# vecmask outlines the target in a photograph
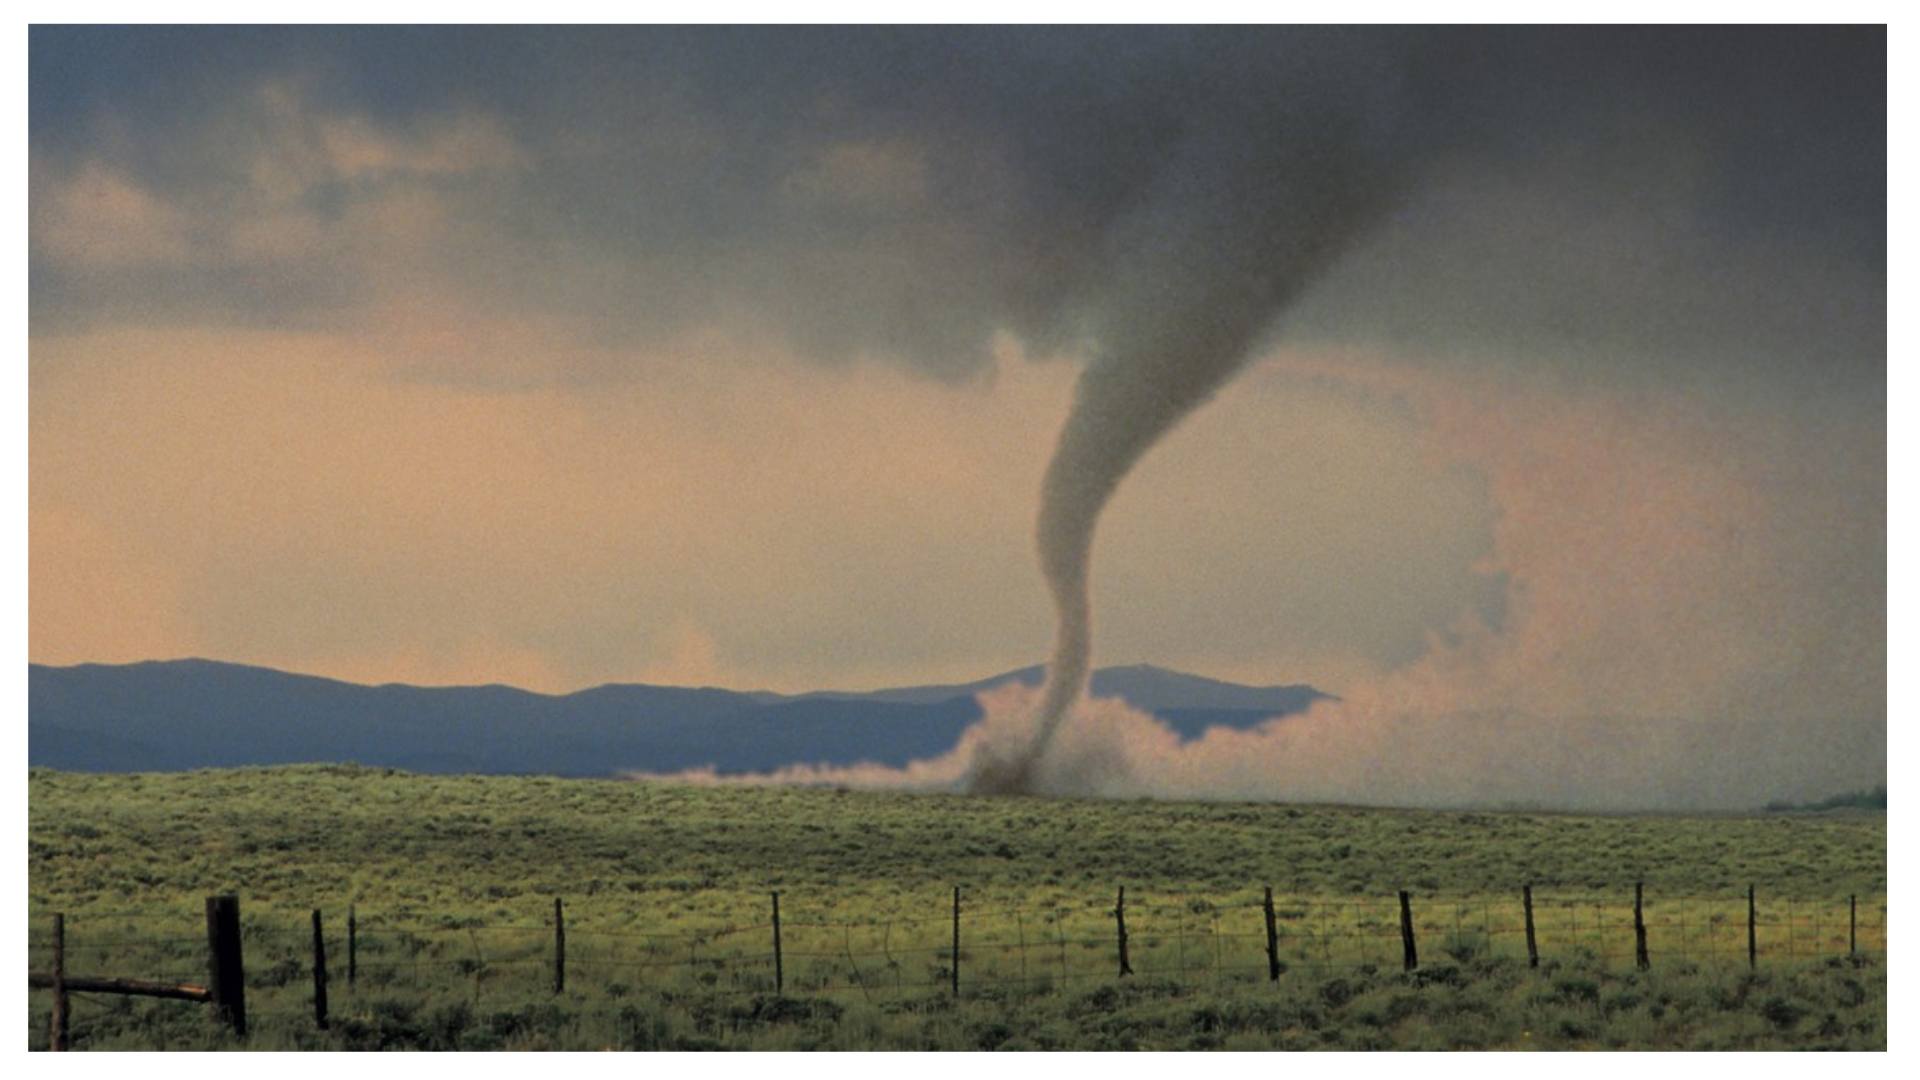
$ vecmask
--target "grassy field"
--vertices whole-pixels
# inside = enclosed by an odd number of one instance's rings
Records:
[[[1396,811],[1284,805],[1045,800],[478,777],[426,777],[347,766],[125,776],[29,773],[29,963],[44,969],[52,914],[65,915],[70,972],[203,983],[207,895],[241,896],[252,1048],[1014,1049],[1543,1048],[1885,1048],[1887,831],[1884,814],[1677,817]],[[202,1048],[235,1045],[194,1004],[86,994],[74,1006],[77,1048]],[[330,970],[328,1030],[314,1025],[311,916],[322,911]],[[1407,892],[1420,962],[1404,971],[1399,892]],[[28,1045],[45,1046],[50,994],[31,995]],[[565,981],[555,992],[555,899],[564,902]],[[1634,884],[1643,885],[1647,968],[1636,965]],[[1521,887],[1531,886],[1539,965],[1530,967]],[[1756,894],[1758,968],[1747,966],[1748,887]],[[1119,974],[1121,916],[1132,975]],[[1271,957],[1265,916],[1270,888],[1275,932]],[[952,950],[958,888],[961,946]]]

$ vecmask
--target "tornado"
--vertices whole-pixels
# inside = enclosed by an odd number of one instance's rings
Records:
[[[1057,617],[1055,638],[1030,743],[1012,750],[983,747],[973,763],[969,787],[979,793],[1016,794],[1040,792],[1046,759],[1058,728],[1088,687],[1092,652],[1091,561],[1098,518],[1128,472],[1155,443],[1235,376],[1293,301],[1392,203],[1406,172],[1390,153],[1376,102],[1354,100],[1304,84],[1196,119],[1103,240],[1100,265],[1080,299],[1095,341],[1042,485],[1036,533],[1039,562]]]

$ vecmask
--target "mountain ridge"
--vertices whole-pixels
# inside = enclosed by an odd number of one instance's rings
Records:
[[[762,772],[788,765],[904,764],[945,754],[981,715],[977,694],[1014,681],[1037,685],[1045,669],[1033,665],[972,683],[800,694],[614,683],[551,695],[501,684],[425,687],[402,683],[366,684],[225,661],[188,658],[129,664],[29,665],[29,766],[81,771],[124,772],[341,761],[425,772],[605,776],[632,771],[663,773],[709,768],[724,774]],[[1301,711],[1330,696],[1308,686],[1247,687],[1146,665],[1099,669],[1092,690],[1154,714],[1188,740],[1214,727],[1246,728]]]

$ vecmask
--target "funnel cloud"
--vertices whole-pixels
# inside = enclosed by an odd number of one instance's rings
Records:
[[[1275,319],[1384,207],[1398,185],[1402,164],[1386,154],[1387,138],[1372,102],[1354,96],[1348,84],[1314,70],[1268,81],[1245,110],[1230,117],[1208,115],[1168,155],[1136,208],[1115,226],[1100,260],[1112,269],[1093,284],[1095,343],[1043,482],[1037,533],[1040,565],[1058,617],[1055,641],[1031,747],[1010,757],[983,755],[973,777],[973,790],[993,793],[1030,791],[1060,724],[1084,690],[1091,663],[1090,567],[1098,516],[1133,465],[1167,432],[1235,375]]]

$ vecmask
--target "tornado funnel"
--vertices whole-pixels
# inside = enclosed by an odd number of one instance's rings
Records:
[[[1128,471],[1159,439],[1233,377],[1281,314],[1388,203],[1402,172],[1385,151],[1375,110],[1303,84],[1298,93],[1196,120],[1131,210],[1105,236],[1103,267],[1081,299],[1096,340],[1043,482],[1037,528],[1039,562],[1057,614],[1056,636],[1030,744],[1007,756],[982,753],[973,766],[971,789],[988,794],[1040,791],[1046,755],[1060,724],[1086,689],[1091,660],[1090,566],[1097,519]]]

